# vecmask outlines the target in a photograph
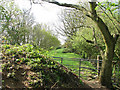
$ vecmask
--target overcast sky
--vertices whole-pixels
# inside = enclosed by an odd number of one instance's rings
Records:
[[[60,25],[60,21],[58,17],[58,16],[61,12],[61,11],[65,9],[64,7],[61,7],[53,4],[45,3],[40,4],[42,5],[38,4],[33,4],[32,6],[32,10],[31,11],[33,14],[35,18],[35,20],[36,22],[46,24],[50,26],[50,28],[55,30],[55,28],[59,23]],[[29,9],[30,8],[30,4],[29,0],[15,0],[16,4],[22,9]],[[62,3],[67,3],[74,4],[78,3],[79,0],[56,0]],[[65,37],[59,36],[59,39],[62,43],[63,45]]]
[[[34,4],[33,3],[31,12],[34,14],[36,21],[40,23],[44,23],[49,24],[47,23],[51,24],[56,22],[57,20],[58,22],[58,14],[60,14],[60,11],[64,9],[64,8],[58,6],[53,4],[45,3],[40,4],[42,5],[38,4]],[[30,8],[30,4],[29,0],[15,0],[20,7],[20,8],[24,8],[29,9]],[[70,3],[73,4],[71,3],[75,4],[80,0],[56,0],[63,3]]]

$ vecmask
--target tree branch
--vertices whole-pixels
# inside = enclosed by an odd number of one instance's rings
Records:
[[[94,44],[94,41],[88,40],[84,37],[82,36],[84,35],[81,35],[85,40],[88,44],[89,43]]]
[[[47,0],[41,0],[49,3],[55,4],[59,6],[69,7],[72,8],[79,9],[81,7],[78,5],[70,4],[64,3],[60,3],[56,1],[51,0],[53,1]]]
[[[109,8],[108,12],[109,11],[111,15],[114,19],[115,21],[116,19],[117,23],[119,23],[120,25],[120,21],[118,20],[117,19],[113,14],[111,10]],[[103,7],[105,10],[106,8],[106,7],[102,5],[100,6]],[[119,10],[119,7],[118,8]]]
[[[113,24],[116,29],[117,29],[118,33],[120,33],[119,29],[117,27],[113,21],[110,17],[102,7],[100,7],[103,11]],[[112,17],[116,20],[113,16],[112,14]],[[111,13],[112,13],[112,12],[111,11]]]
[[[109,41],[114,40],[108,28],[108,27],[103,21],[97,14],[95,9],[96,7],[96,2],[90,2],[92,13],[92,18],[93,16],[92,20],[95,21],[101,32],[103,36],[105,43],[109,46],[111,46],[112,43]],[[93,5],[93,3],[94,3],[94,4]]]

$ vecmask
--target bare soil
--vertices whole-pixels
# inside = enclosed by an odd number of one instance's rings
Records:
[[[103,86],[98,82],[100,81],[93,79],[95,80],[89,80],[91,81],[83,80],[82,78],[82,81],[90,87],[95,90],[99,90],[97,89],[102,90],[110,90],[104,86]]]

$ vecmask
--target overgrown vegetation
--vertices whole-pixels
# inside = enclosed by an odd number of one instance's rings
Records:
[[[3,84],[3,88],[56,88],[62,88],[60,87],[69,88],[77,87],[81,88],[84,87],[81,81],[77,76],[70,72],[70,70],[62,66],[55,61],[52,60],[52,59],[40,54],[40,52],[39,51],[34,49],[32,45],[28,44],[26,44],[22,46],[18,46],[4,45],[2,48],[3,57],[2,55],[3,62],[2,67]]]

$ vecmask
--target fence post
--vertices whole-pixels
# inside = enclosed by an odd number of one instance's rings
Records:
[[[79,61],[79,77],[80,79],[80,75],[81,67],[81,58]]]
[[[99,77],[100,71],[100,60],[99,62],[100,58],[100,55],[97,55],[97,65],[98,75]]]
[[[118,66],[118,72],[117,70],[118,75],[117,80],[118,86],[120,83],[120,77],[119,79],[120,75],[119,77],[120,73],[119,75],[120,67],[120,61],[117,62]]]
[[[63,58],[61,58],[61,65],[63,62]]]

